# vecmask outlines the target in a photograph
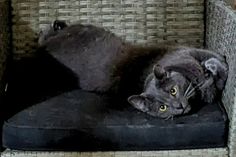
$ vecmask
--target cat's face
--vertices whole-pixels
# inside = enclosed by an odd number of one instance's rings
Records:
[[[192,109],[188,103],[188,92],[192,88],[190,83],[181,73],[175,72],[169,72],[165,71],[162,67],[158,66],[154,66],[153,72],[146,81],[143,93],[139,95],[134,95],[129,97],[128,100],[134,107],[150,115],[157,117],[166,118],[170,118],[177,115],[181,115],[189,112]]]

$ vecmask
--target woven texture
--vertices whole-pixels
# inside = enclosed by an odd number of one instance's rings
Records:
[[[77,22],[85,24],[91,24],[107,28],[125,40],[135,43],[147,45],[154,45],[160,42],[166,41],[176,43],[199,47],[203,47],[204,27],[204,0],[131,0],[127,1],[123,0],[54,0],[12,0],[13,14],[13,36],[14,50],[15,54],[29,53],[36,48],[37,44],[33,42],[37,37],[37,33],[46,26],[56,19],[67,21],[69,23],[73,23]]]
[[[221,148],[217,149],[208,149],[192,150],[188,150],[168,151],[145,151],[139,152],[139,151],[119,152],[47,152],[27,151],[15,151],[7,150],[3,152],[1,157],[228,157],[228,152],[226,148]]]
[[[225,0],[228,5],[229,5],[234,9],[236,9],[236,0]]]
[[[13,48],[15,55],[21,55],[30,53],[37,48],[37,35],[39,31],[56,19],[65,20],[69,23],[79,22],[80,23],[88,23],[108,28],[124,39],[133,43],[148,45],[154,45],[160,42],[166,41],[198,47],[202,47],[203,43],[203,37],[204,27],[203,23],[204,15],[204,0],[131,0],[127,1],[115,0],[110,1],[106,0],[69,0],[65,1],[61,0],[12,0],[13,13]],[[92,152],[88,153],[76,152],[41,152],[17,151],[7,150],[0,155],[3,157],[17,157],[21,156],[28,157],[42,157],[49,156],[77,157],[96,156],[119,157],[123,156],[138,157],[180,157],[185,156],[192,157],[224,157],[228,156],[228,148],[218,148],[216,149],[182,150],[180,151],[162,151],[140,152]],[[229,55],[235,50],[230,43],[226,43],[229,38],[233,40],[236,36],[226,37],[223,33],[227,31],[228,27],[224,28],[223,24],[235,26],[234,23],[227,23],[228,21],[233,22],[232,19],[224,21],[223,17],[231,18],[231,13],[229,16],[224,9],[221,2],[217,2],[213,4],[213,0],[209,0],[208,5],[209,10],[208,19],[207,42],[210,49],[217,50],[225,50],[220,52]],[[228,105],[227,110],[231,119],[230,125],[230,133],[231,137],[229,141],[231,151],[231,157],[235,153],[233,145],[236,146],[234,141],[236,130],[233,126],[236,126],[235,115],[235,81],[228,81],[226,87],[224,94],[224,103]],[[234,65],[236,57],[226,57],[230,65],[230,74],[229,79],[235,80],[235,69]],[[223,44],[230,47],[225,48]],[[234,30],[231,27],[231,32]],[[220,36],[224,37],[222,40]],[[0,2],[0,7],[2,6]]]
[[[222,1],[218,0],[209,0],[207,4],[208,5],[207,14],[207,26],[206,43],[208,48],[218,52],[226,56],[227,63],[229,64],[229,74],[225,89],[223,94],[223,98],[222,98],[230,120],[229,139],[230,156],[236,156],[236,74],[236,65],[235,67],[236,59],[236,13],[228,6]]]

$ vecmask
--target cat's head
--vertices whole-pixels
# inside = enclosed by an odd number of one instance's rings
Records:
[[[191,84],[181,73],[173,71],[168,71],[161,67],[162,66],[155,65],[152,72],[146,80],[143,93],[139,95],[133,95],[128,98],[129,103],[139,110],[140,110],[148,114],[156,117],[165,118],[170,118],[177,115],[181,115],[189,112],[192,109],[188,103],[188,92],[191,91]]]

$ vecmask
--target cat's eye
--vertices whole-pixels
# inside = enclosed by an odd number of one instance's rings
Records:
[[[167,106],[165,105],[161,105],[159,109],[161,112],[165,112],[167,110]]]
[[[175,87],[171,88],[170,93],[173,97],[174,96],[176,95],[178,90],[177,91],[177,86],[173,86]]]

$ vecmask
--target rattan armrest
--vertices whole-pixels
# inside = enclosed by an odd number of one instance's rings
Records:
[[[230,123],[229,124],[229,136],[228,145],[230,152],[230,156],[234,156],[236,152],[236,114],[236,65],[235,67],[236,59],[236,14],[234,10],[223,1],[219,0],[215,1],[216,0],[208,0],[207,5],[207,15],[206,38],[206,46],[210,49],[220,53],[226,57],[227,62],[229,66],[229,73],[222,99],[223,102],[227,111]]]

